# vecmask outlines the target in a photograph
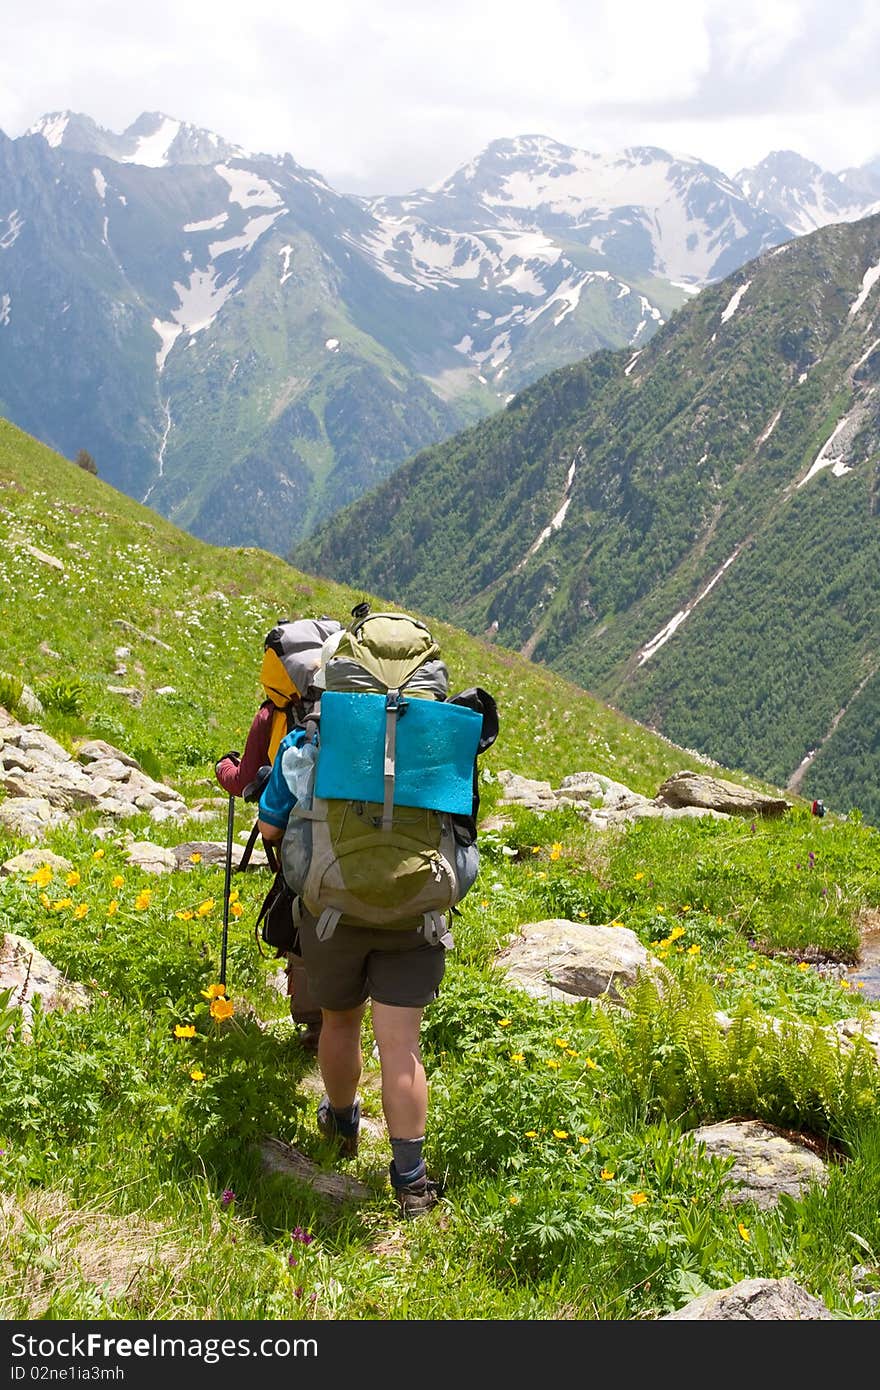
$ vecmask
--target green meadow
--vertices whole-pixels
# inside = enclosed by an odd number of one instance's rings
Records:
[[[456,689],[480,684],[497,698],[501,734],[481,762],[481,865],[479,880],[462,903],[441,995],[426,1013],[422,1045],[431,1087],[427,1163],[444,1188],[442,1203],[423,1220],[402,1224],[391,1196],[369,1012],[364,1022],[363,1134],[358,1158],[342,1167],[316,1131],[317,1065],[298,1043],[273,957],[260,953],[253,926],[270,878],[264,869],[234,876],[229,916],[229,1017],[211,1001],[221,955],[225,871],[199,862],[158,878],[130,866],[126,836],[166,845],[225,838],[227,807],[213,776],[214,760],[242,743],[260,694],[257,678],[264,634],[281,617],[326,613],[343,620],[359,599],[394,608],[396,601],[302,574],[265,552],[203,544],[0,421],[0,703],[21,719],[25,685],[42,701],[41,725],[71,751],[83,737],[105,738],[181,791],[190,803],[213,800],[211,821],[154,824],[145,813],[107,825],[92,811],[49,833],[44,845],[74,868],[0,876],[0,929],[21,934],[92,995],[89,1009],[36,1014],[28,1031],[12,994],[0,995],[0,1319],[651,1320],[746,1277],[793,1277],[843,1320],[878,1317],[864,1287],[880,1290],[880,1065],[867,1042],[838,1048],[833,1026],[845,1019],[877,1023],[877,1009],[842,972],[857,963],[861,930],[880,910],[880,840],[857,811],[818,819],[798,799],[780,820],[643,820],[624,830],[596,831],[569,807],[542,815],[498,805],[501,769],[557,784],[569,773],[595,770],[651,796],[670,773],[707,765],[538,665],[431,619]],[[645,977],[619,1005],[541,1003],[507,983],[494,958],[522,925],[551,917],[629,928],[666,966],[663,988]],[[805,1136],[828,1160],[828,1182],[768,1209],[724,1201],[729,1163],[706,1155],[689,1136],[699,1124],[750,1117]],[[361,1187],[339,1200],[312,1183],[265,1170],[260,1146],[270,1136],[296,1147],[324,1178],[343,1172]],[[0,863],[30,845],[0,830]],[[251,829],[254,808],[236,803],[235,835]],[[737,769],[711,769],[748,786],[760,785]],[[114,684],[143,694],[136,706]]]

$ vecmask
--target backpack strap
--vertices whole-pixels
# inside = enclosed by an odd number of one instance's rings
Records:
[[[250,861],[259,831],[259,820],[256,820],[250,833],[248,840],[238,863],[235,867],[235,872],[243,872],[247,868]]]
[[[385,703],[386,716],[384,754],[384,795],[382,821],[382,831],[391,831],[393,820],[393,804],[395,777],[396,738],[397,720],[405,708],[399,689],[392,689],[387,692]]]
[[[333,934],[342,914],[339,909],[329,908],[323,911],[317,921],[316,932],[317,939],[322,942],[328,940]]]

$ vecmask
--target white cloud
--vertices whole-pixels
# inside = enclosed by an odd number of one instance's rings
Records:
[[[249,149],[291,154],[344,190],[398,192],[441,179],[495,138],[536,132],[595,151],[646,142],[698,155],[732,173],[775,148],[793,147],[831,168],[862,162],[878,151],[880,123],[880,7],[870,0],[684,0],[665,6],[650,0],[500,0],[324,0],[318,5],[291,5],[288,0],[152,0],[149,7],[120,6],[111,0],[4,1],[0,73],[0,129],[17,136],[46,111],[68,108],[84,112],[111,129],[122,130],[144,110],[158,110],[208,128]]]

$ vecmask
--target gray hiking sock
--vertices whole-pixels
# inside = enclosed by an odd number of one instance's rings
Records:
[[[424,1136],[414,1139],[390,1139],[396,1172],[401,1178],[405,1179],[415,1174],[421,1168]]]

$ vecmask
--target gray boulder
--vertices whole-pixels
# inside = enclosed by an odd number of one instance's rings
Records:
[[[694,1300],[681,1309],[665,1315],[661,1320],[832,1320],[832,1314],[823,1302],[806,1291],[791,1278],[773,1279],[747,1279],[725,1289],[713,1291]]]
[[[761,1209],[769,1209],[777,1204],[781,1195],[786,1194],[796,1199],[802,1197],[811,1185],[827,1183],[827,1169],[823,1160],[805,1144],[782,1134],[777,1129],[758,1120],[724,1121],[690,1131],[690,1137],[710,1154],[735,1160],[727,1177],[732,1187],[727,1196],[731,1204],[753,1203]]]
[[[495,957],[495,963],[511,983],[538,999],[569,1002],[590,998],[606,997],[617,1003],[622,999],[619,987],[632,987],[641,971],[663,974],[661,963],[647,951],[634,932],[627,928],[575,922],[564,919],[549,919],[522,926],[514,939]]]
[[[672,774],[657,791],[656,802],[672,807],[695,807],[743,816],[760,816],[770,818],[781,816],[790,806],[784,798],[770,796],[747,788],[727,780],[688,770]]]

